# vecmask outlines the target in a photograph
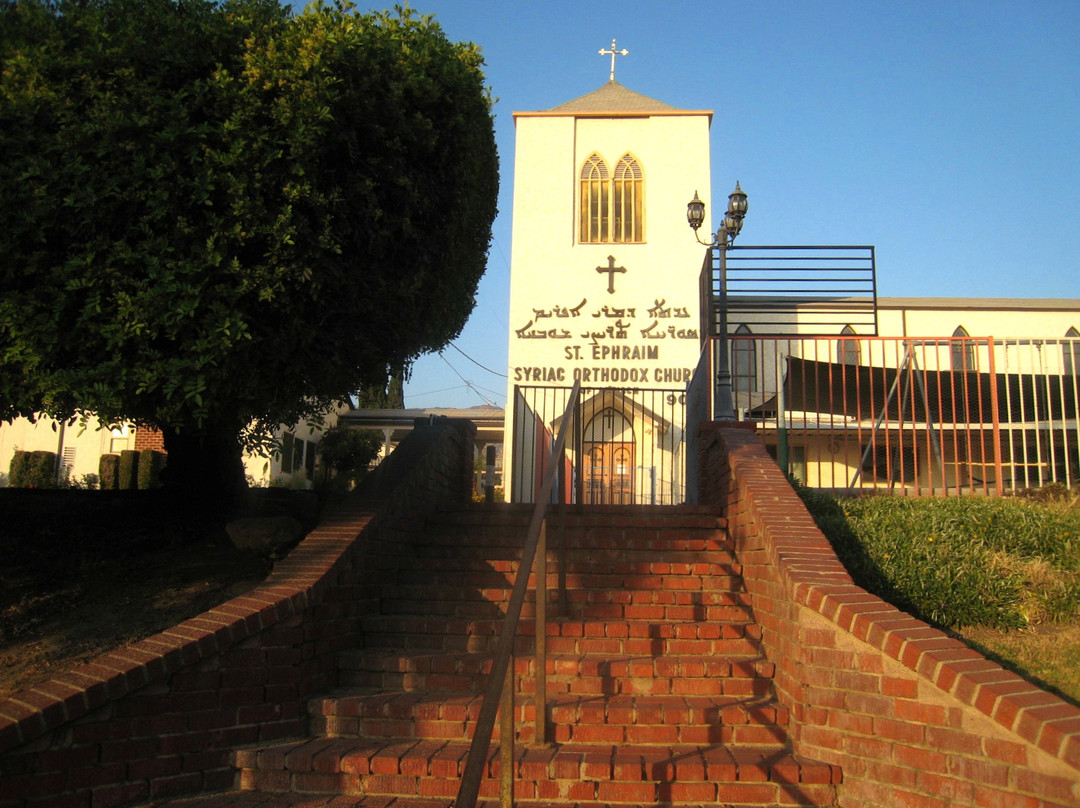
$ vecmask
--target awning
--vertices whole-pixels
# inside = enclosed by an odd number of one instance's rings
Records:
[[[1079,378],[1072,376],[1041,374],[991,374],[972,371],[940,371],[922,370],[912,365],[902,369],[814,361],[788,356],[783,385],[783,406],[786,411],[826,413],[860,419],[875,419],[883,414],[886,419],[938,423],[992,423],[994,419],[993,401],[996,394],[1000,422],[1023,423],[1076,418]],[[751,417],[761,418],[777,413],[779,399],[775,396],[751,410]]]

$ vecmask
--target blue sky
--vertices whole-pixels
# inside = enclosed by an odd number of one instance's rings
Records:
[[[638,1],[413,0],[413,9],[437,17],[449,39],[476,42],[485,54],[487,78],[496,98],[496,132],[502,168],[498,219],[475,311],[460,337],[442,354],[420,358],[406,387],[406,407],[505,405],[505,379],[487,370],[506,373],[514,145],[513,111],[543,110],[594,90],[607,81],[611,59],[598,54],[615,39],[631,53],[618,59],[616,79],[627,87],[680,108],[715,110],[711,135],[713,200],[724,200],[737,179],[749,196],[750,208],[740,240],[748,244],[855,244],[876,246],[879,295],[892,296],[1080,297],[1080,0],[950,0],[922,1],[845,0],[670,3]]]

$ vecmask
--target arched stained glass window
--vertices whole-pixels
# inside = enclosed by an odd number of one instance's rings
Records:
[[[580,174],[580,189],[579,242],[584,243],[598,243],[619,242],[639,243],[644,241],[644,203],[643,170],[636,158],[627,153],[617,162],[613,176],[606,163],[599,155],[594,153],[585,161]]]
[[[613,185],[613,219],[614,225],[613,242],[643,242],[643,176],[641,166],[635,158],[628,154],[620,159],[616,166]]]
[[[598,243],[610,241],[610,213],[609,209],[610,177],[608,166],[598,155],[592,154],[582,168],[580,180],[580,241],[584,243]]]

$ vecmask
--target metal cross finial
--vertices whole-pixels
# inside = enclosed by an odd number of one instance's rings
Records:
[[[611,64],[610,81],[615,81],[615,64],[616,56],[619,55],[626,56],[629,52],[624,48],[622,51],[616,50],[616,41],[613,37],[610,50],[602,49],[598,51],[600,55],[611,55]]]

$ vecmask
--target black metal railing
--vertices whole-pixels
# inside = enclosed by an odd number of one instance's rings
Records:
[[[564,487],[558,479],[560,468],[566,467],[557,460],[564,455],[568,435],[572,433],[581,388],[576,383],[568,394],[557,436],[550,448],[550,457],[556,460],[547,464],[530,521],[522,554],[491,667],[490,675],[454,808],[474,808],[487,761],[496,717],[501,717],[499,746],[500,804],[505,808],[513,806],[514,742],[514,667],[513,652],[519,620],[535,558],[540,559],[536,576],[535,676],[535,697],[536,743],[548,743],[546,695],[546,611],[548,603],[546,562],[547,556],[546,512],[553,494],[560,504]]]
[[[790,335],[794,333],[823,336],[839,333],[847,325],[862,334],[877,334],[877,303],[875,251],[873,246],[765,246],[733,245],[726,248],[726,261],[721,261],[720,248],[712,247],[707,252],[701,278],[701,336],[719,336],[721,319],[726,319],[727,329],[732,335],[742,325],[758,336]],[[721,308],[726,305],[726,318],[721,318]]]
[[[686,500],[687,504],[697,504],[700,478],[698,464],[699,443],[698,439],[700,426],[714,418],[715,366],[715,340],[704,341],[691,382],[687,385],[685,424],[685,446],[684,455],[687,459],[684,476]]]

